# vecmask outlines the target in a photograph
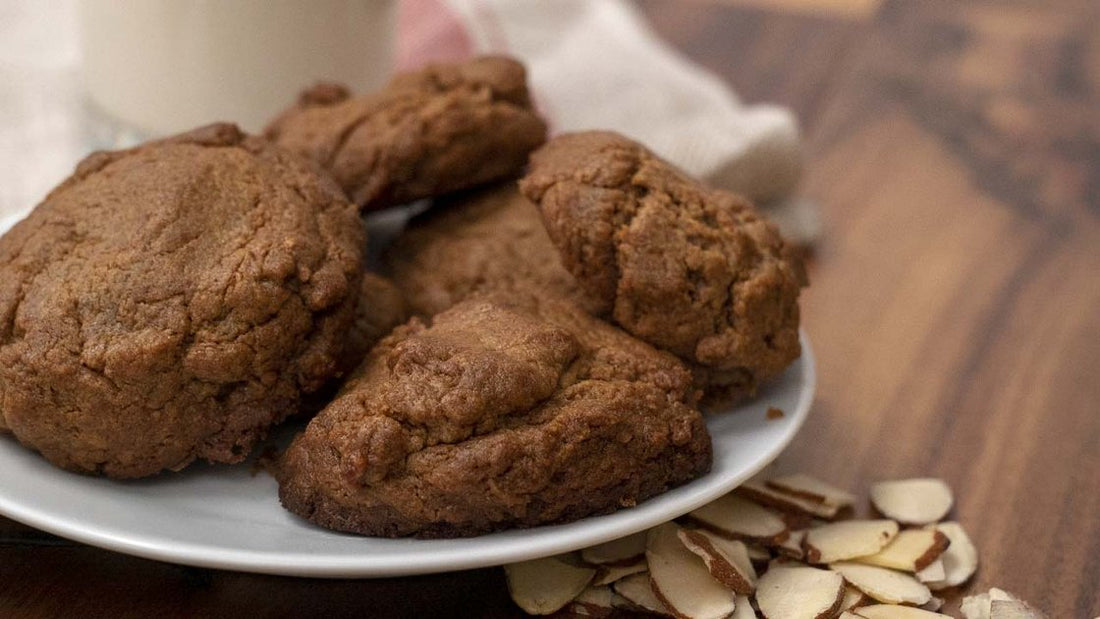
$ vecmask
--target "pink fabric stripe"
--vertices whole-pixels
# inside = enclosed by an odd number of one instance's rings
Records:
[[[461,19],[453,13],[445,0],[400,0],[398,18],[398,31],[395,64],[397,71],[413,70],[432,62],[449,62],[458,61],[471,57],[478,52]],[[508,53],[508,43],[498,17],[487,3],[475,1],[474,17],[489,38],[489,53]],[[535,106],[549,123],[551,134],[557,133],[553,122],[553,115],[537,92],[532,92]]]
[[[473,55],[475,51],[473,43],[462,24],[443,0],[401,0],[399,8],[396,65],[398,71],[414,69],[432,62],[446,62],[462,60]]]

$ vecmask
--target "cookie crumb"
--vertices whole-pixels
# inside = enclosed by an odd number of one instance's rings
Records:
[[[785,417],[785,413],[782,409],[775,407],[768,407],[766,414],[766,418],[770,420],[779,419]]]

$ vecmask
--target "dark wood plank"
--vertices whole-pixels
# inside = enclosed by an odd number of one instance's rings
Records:
[[[3,517],[0,517],[0,547],[14,545],[71,545],[74,543]]]
[[[89,619],[149,619],[240,617],[263,619],[303,617],[378,617],[383,619],[405,617],[520,617],[524,616],[512,603],[498,568],[394,579],[352,580],[327,580],[279,577],[208,570],[144,560],[83,546],[63,547],[0,547],[0,617],[79,617]]]
[[[845,486],[864,489],[875,479],[909,475],[939,475],[954,485],[958,499],[955,513],[979,546],[982,567],[970,591],[1002,586],[1056,617],[1092,617],[1100,611],[1095,583],[1100,582],[1100,415],[1100,381],[1094,380],[1100,363],[1100,213],[1097,208],[1100,183],[1100,32],[1096,5],[899,2],[886,4],[810,137],[807,193],[822,202],[827,234],[817,254],[803,312],[820,360],[819,396],[807,427],[776,465],[783,470],[814,470]]]
[[[861,39],[864,22],[824,12],[810,15],[772,12],[758,8],[732,8],[719,3],[642,0],[639,4],[658,34],[697,63],[728,81],[743,100],[749,103],[769,102],[790,107],[798,118],[804,131],[812,131],[823,107],[835,85],[835,77],[850,61],[850,53]]]

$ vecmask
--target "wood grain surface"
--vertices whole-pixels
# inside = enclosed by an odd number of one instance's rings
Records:
[[[807,136],[807,176],[802,192],[820,204],[826,232],[813,252],[802,314],[818,358],[819,390],[807,426],[774,465],[777,472],[806,471],[863,494],[873,480],[905,476],[941,476],[954,487],[957,502],[952,516],[963,523],[980,550],[981,570],[965,590],[951,593],[951,612],[962,594],[999,585],[1058,619],[1100,616],[1100,4],[1093,2],[892,1],[858,2],[859,10],[792,12],[755,1],[745,4],[645,0],[641,5],[660,33],[694,59],[728,79],[747,101],[774,101],[796,110]],[[498,569],[386,580],[332,581],[272,577],[194,569],[147,561],[76,545],[0,518],[0,617],[517,617]]]

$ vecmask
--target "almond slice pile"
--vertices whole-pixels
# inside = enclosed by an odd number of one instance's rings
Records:
[[[886,481],[872,485],[870,495],[873,505],[880,513],[903,524],[912,525],[926,525],[940,521],[947,515],[953,503],[953,495],[946,483],[939,479],[927,478]]]
[[[586,563],[594,565],[605,565],[620,566],[633,564],[644,557],[646,546],[646,532],[644,531],[581,550],[581,559]]]
[[[592,582],[594,586],[610,585],[618,581],[627,576],[648,571],[648,566],[643,555],[634,563],[623,565],[600,566]]]
[[[767,619],[823,619],[835,616],[839,610],[845,594],[844,579],[837,573],[806,566],[777,564],[770,568],[759,580],[756,601],[762,615]]]
[[[781,542],[789,536],[787,525],[781,517],[752,501],[730,493],[696,510],[689,513],[687,517],[702,526],[730,538],[756,542],[768,546]]]
[[[852,506],[856,500],[855,495],[804,474],[793,474],[768,480],[765,485],[782,493],[799,497],[840,509]]]
[[[837,504],[813,500],[800,495],[789,493],[767,485],[749,481],[737,488],[734,492],[760,504],[788,513],[813,516],[829,520],[834,519],[843,508]]]
[[[829,568],[841,574],[847,582],[879,602],[894,604],[923,605],[932,599],[931,590],[913,576],[902,572],[876,566],[850,562],[830,563]]]
[[[855,505],[856,496],[809,476],[797,474],[747,484],[676,521],[570,554],[509,565],[505,569],[512,598],[529,614],[551,614],[563,611],[582,617],[609,617],[635,613],[690,619],[920,619],[951,617],[939,612],[945,601],[932,593],[965,583],[977,571],[977,551],[959,522],[944,521],[954,501],[950,488],[938,479],[913,479],[875,483],[871,491],[872,505],[885,519],[836,519]],[[1007,592],[997,589],[963,599],[961,609],[964,619],[1045,619],[1042,614]]]
[[[859,619],[931,619],[949,617],[949,616],[938,613],[908,606],[884,604],[863,607],[855,610],[855,614],[853,616]]]
[[[731,615],[735,608],[735,593],[721,582],[715,579],[703,560],[683,543],[680,527],[673,523],[665,523],[650,530],[647,539],[646,558],[649,565],[651,582],[655,594],[675,616],[703,619],[723,619]]]
[[[537,615],[549,614],[555,612],[563,607],[585,591],[597,571],[588,567],[574,565],[558,557],[548,557],[504,566],[510,592],[514,601],[527,613]]]
[[[840,608],[841,612],[860,606],[864,606],[871,603],[870,599],[863,592],[856,588],[846,584],[845,591]]]
[[[977,550],[960,524],[956,522],[943,522],[933,525],[929,525],[945,535],[949,541],[949,545],[940,558],[946,576],[940,581],[929,582],[929,587],[934,590],[938,590],[959,585],[965,582],[975,572],[978,562]]]
[[[858,562],[915,573],[920,572],[937,561],[948,547],[950,542],[945,534],[935,529],[911,529],[900,531],[892,541],[875,554],[859,556]]]
[[[617,607],[638,612],[647,612],[663,616],[672,616],[671,612],[667,607],[657,596],[653,588],[651,579],[648,572],[644,572],[627,577],[613,584],[613,590],[627,603],[615,606]]]
[[[712,577],[736,593],[746,595],[752,593],[755,588],[757,578],[746,547],[742,541],[723,538],[706,530],[697,530],[681,529],[677,533],[681,542],[691,551],[702,558]]]
[[[881,551],[898,535],[899,527],[897,523],[891,520],[853,520],[833,523],[810,529],[804,538],[803,545],[807,562],[812,563],[830,563],[847,559],[875,555]]]
[[[987,592],[964,598],[960,608],[965,619],[1046,619],[1044,615],[1026,603],[1007,592],[994,587]]]
[[[944,560],[942,556],[930,563],[925,567],[915,572],[917,579],[926,584],[941,584],[947,579],[947,574],[944,565]]]
[[[610,615],[615,609],[615,593],[609,586],[589,586],[571,601],[565,608],[573,614],[582,616],[603,617]]]

